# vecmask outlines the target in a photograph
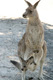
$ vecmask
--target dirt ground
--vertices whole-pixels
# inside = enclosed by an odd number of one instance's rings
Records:
[[[17,51],[18,47],[17,45],[19,40],[21,39],[23,34],[24,34],[26,28],[27,22],[27,20],[23,19],[13,19],[15,20],[11,19],[0,19],[0,80],[21,80],[21,73],[20,75],[19,70],[10,63],[10,59],[7,57],[10,56],[17,55]],[[48,24],[44,23],[43,24],[43,25],[45,33],[45,39],[47,43],[47,49],[48,47],[47,55],[44,65],[43,73],[44,77],[45,80],[53,80],[53,25]],[[39,67],[37,70],[33,72],[27,71],[26,76],[26,80],[28,80],[28,77],[32,76],[33,78],[34,76],[34,80],[37,80],[38,71]]]

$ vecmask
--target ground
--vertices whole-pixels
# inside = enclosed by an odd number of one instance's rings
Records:
[[[0,19],[0,80],[21,80],[21,73],[20,75],[19,70],[10,63],[10,60],[8,56],[18,55],[17,54],[18,47],[17,44],[18,46],[18,42],[22,37],[22,36],[24,33],[26,28],[27,22],[27,20],[23,19],[13,19],[15,20],[11,19]],[[44,77],[45,80],[53,80],[53,26],[49,24],[43,23],[42,23],[44,28],[45,34],[45,39],[47,43],[47,47],[48,51],[47,49],[47,55],[44,65],[43,73]],[[37,80],[38,70],[37,68],[37,70],[33,72],[27,71],[26,75],[26,80],[27,80],[27,77],[31,77],[30,76],[34,77],[34,80]]]

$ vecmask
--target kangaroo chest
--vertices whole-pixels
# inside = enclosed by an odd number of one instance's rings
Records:
[[[32,40],[36,40],[37,39],[39,34],[39,30],[34,26],[31,26],[27,27],[26,31],[28,35],[27,34],[28,39]]]
[[[38,44],[41,44],[43,40],[42,41],[43,37],[42,35],[43,35],[38,26],[28,26],[26,30],[27,35],[26,40],[26,44],[30,46],[33,46],[35,48],[39,46],[37,45],[41,46]]]

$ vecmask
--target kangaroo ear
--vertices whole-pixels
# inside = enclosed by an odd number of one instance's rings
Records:
[[[40,1],[40,0],[36,2],[33,7],[35,8],[33,9],[35,9]]]
[[[31,6],[33,5],[29,2],[25,0],[24,1],[29,5],[27,6]]]
[[[21,70],[21,66],[20,63],[16,62],[18,61],[10,60],[10,62],[20,70]]]

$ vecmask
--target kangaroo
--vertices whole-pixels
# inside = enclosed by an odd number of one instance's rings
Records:
[[[41,21],[40,21],[38,13],[36,9],[37,6],[40,1],[41,0],[38,1],[33,5],[29,2],[25,0],[25,1],[28,5],[28,7],[23,15],[24,18],[28,18],[28,23],[27,24],[26,31],[23,36],[21,40],[19,41],[18,46],[18,56],[22,64],[23,69],[20,68],[23,74],[22,80],[26,79],[25,78],[24,76],[26,71],[29,69],[32,71],[34,71],[36,69],[40,62],[40,69],[38,78],[41,80],[43,80],[42,71],[43,73],[42,69],[43,71],[43,64],[46,56],[47,50],[46,41],[44,39],[44,31]],[[16,66],[17,65],[18,66],[22,66],[16,62],[14,62],[10,61]],[[27,59],[28,61],[29,59],[31,61],[29,61],[28,62],[27,64]],[[33,58],[33,60],[31,60],[31,59],[32,56]],[[32,62],[33,63],[29,62],[32,61]],[[24,68],[23,66],[25,64]],[[24,61],[25,63],[23,64]]]

